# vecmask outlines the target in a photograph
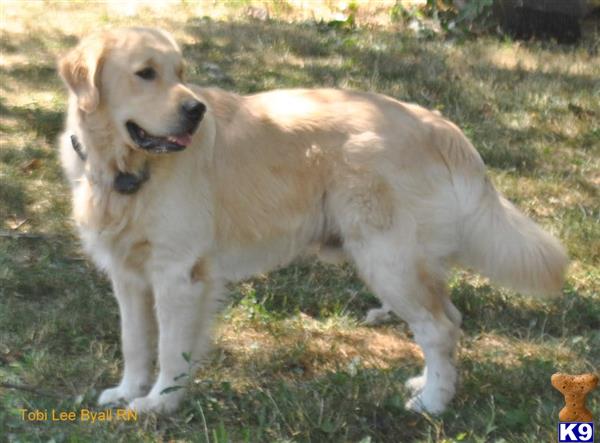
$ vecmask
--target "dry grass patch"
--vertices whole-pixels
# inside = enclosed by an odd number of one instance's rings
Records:
[[[292,318],[279,321],[271,321],[267,326],[253,323],[236,326],[235,318],[219,326],[216,333],[216,345],[219,353],[226,355],[228,371],[236,378],[256,377],[256,371],[279,377],[294,379],[302,378],[306,379],[349,368],[357,365],[363,368],[380,369],[393,369],[404,365],[408,362],[413,365],[422,363],[422,352],[400,328],[393,326],[377,328],[363,327],[332,320],[319,321],[304,314]],[[223,357],[216,356],[218,361]],[[250,374],[246,371],[251,368]]]
[[[548,356],[556,362],[557,367],[568,366],[571,362],[579,360],[578,353],[573,351],[568,343],[562,342],[545,342],[539,339],[529,340],[522,338],[517,339],[492,333],[484,333],[466,341],[460,353],[460,358],[486,362],[507,369],[515,369],[524,365],[524,360],[541,356]],[[586,362],[578,362],[579,370],[586,370]]]

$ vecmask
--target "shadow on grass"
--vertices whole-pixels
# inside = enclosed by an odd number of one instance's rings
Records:
[[[6,217],[13,215],[23,216],[25,214],[27,205],[30,199],[25,189],[25,185],[22,181],[10,180],[0,177],[0,219],[4,222]]]
[[[473,68],[473,73],[479,77],[492,83],[517,84],[524,81],[530,82],[536,86],[535,91],[552,95],[557,93],[557,84],[560,85],[560,93],[576,94],[584,90],[589,91],[594,91],[597,87],[597,79],[591,76],[582,74],[547,72],[542,71],[538,69],[534,70],[526,70],[522,68],[509,69],[505,68],[478,65]]]
[[[544,301],[495,289],[490,286],[476,287],[460,281],[451,291],[452,300],[463,315],[463,329],[468,334],[476,334],[488,330],[513,338],[526,338],[542,337],[546,335],[558,337],[583,334],[590,330],[600,329],[600,307],[592,297],[587,297],[571,289],[567,289],[564,295],[552,301]],[[269,277],[250,280],[251,291],[241,286],[233,287],[232,293],[233,303],[238,303],[248,297],[266,311],[268,315],[278,319],[290,317],[301,312],[316,318],[324,318],[334,315],[349,314],[359,321],[363,319],[369,309],[379,306],[379,302],[359,278],[350,264],[342,267],[331,266],[305,260],[289,267],[270,273]]]
[[[523,358],[511,365],[498,364],[484,359],[472,360],[464,357],[460,362],[461,378],[457,395],[446,413],[438,417],[426,417],[406,410],[404,404],[410,395],[402,386],[411,373],[406,369],[378,370],[359,367],[352,371],[340,370],[302,381],[277,377],[264,377],[260,368],[250,367],[246,370],[257,377],[251,388],[235,386],[235,381],[222,376],[203,376],[193,385],[177,415],[169,418],[148,418],[141,422],[119,424],[120,432],[141,430],[159,433],[165,439],[188,438],[191,432],[204,433],[207,425],[228,436],[228,441],[270,442],[286,437],[299,442],[317,441],[322,442],[358,441],[367,436],[378,442],[398,442],[429,441],[427,437],[452,438],[465,433],[491,440],[523,441],[534,432],[541,439],[552,436],[555,429],[555,418],[562,404],[562,397],[550,386],[550,376],[555,370],[551,361],[540,358]],[[82,403],[74,404],[72,399],[55,400],[26,394],[29,409],[94,409],[95,393],[87,392]],[[40,424],[36,427],[39,434],[56,436],[60,432],[72,432],[74,424],[68,429],[60,423]],[[16,418],[6,421],[8,431],[17,432],[27,428],[22,420]],[[99,422],[93,429],[97,436],[114,432],[114,427]],[[90,378],[94,376],[94,368],[78,368]],[[89,432],[90,426],[84,423],[78,431],[83,436]],[[50,350],[64,359],[64,353],[56,349]]]
[[[411,371],[404,369],[383,370],[359,368],[352,372],[341,370],[303,381],[273,378],[258,380],[256,388],[240,390],[232,387],[230,382],[205,378],[193,389],[184,406],[185,416],[191,418],[189,426],[200,427],[204,416],[209,423],[223,423],[225,429],[232,427],[244,429],[252,435],[251,441],[270,441],[269,429],[277,435],[295,436],[294,441],[357,441],[367,435],[380,442],[420,441],[433,431],[440,437],[453,437],[467,430],[474,435],[486,435],[489,439],[504,438],[514,442],[530,434],[532,421],[549,435],[554,432],[554,420],[562,401],[560,395],[549,385],[550,375],[556,371],[551,361],[538,358],[524,358],[513,366],[506,366],[488,361],[463,359],[460,364],[462,380],[457,396],[446,413],[439,417],[428,418],[406,410],[404,404],[410,396],[403,386]],[[236,422],[223,422],[223,417],[236,417]],[[252,367],[249,372],[261,374],[261,369]]]
[[[54,111],[38,107],[33,103],[27,106],[7,106],[4,100],[0,100],[0,113],[5,117],[13,118],[18,120],[20,124],[19,130],[24,130],[33,131],[37,136],[42,137],[50,144],[54,144],[62,128],[64,117],[63,111]]]
[[[593,297],[586,297],[571,289],[565,290],[565,294],[552,301],[544,301],[496,290],[489,286],[476,288],[466,283],[462,282],[452,290],[452,300],[463,315],[463,328],[467,334],[476,334],[481,331],[490,330],[503,336],[518,338],[538,338],[548,335],[557,337],[584,334],[590,330],[600,328],[600,307]]]
[[[56,68],[53,64],[24,64],[8,68],[4,67],[0,68],[0,75],[13,78],[22,87],[39,90],[47,88],[48,86],[57,87],[62,86]]]
[[[19,58],[4,65],[0,69],[0,76],[13,80],[13,85],[25,91],[29,90],[44,91],[61,87],[62,84],[56,72],[57,52],[65,51],[77,44],[77,37],[54,30],[50,30],[46,32],[33,34],[25,32],[13,32],[3,31],[0,35],[0,51],[6,55],[29,55],[23,59]],[[0,87],[12,90],[11,86],[5,80]]]
[[[75,45],[79,39],[76,36],[64,33],[55,29],[48,29],[46,32],[33,34],[29,32],[11,32],[4,30],[0,33],[0,50],[6,54],[17,54],[31,51],[35,51],[38,56],[44,58],[53,57],[54,49],[58,45],[61,47],[70,47]]]
[[[412,441],[421,436],[427,425],[426,419],[404,409],[405,396],[400,387],[406,375],[401,371],[379,371],[359,368],[355,373],[341,371],[303,382],[293,382],[275,379],[259,383],[258,387],[242,391],[233,388],[229,382],[216,382],[209,379],[203,381],[190,395],[185,407],[187,417],[193,417],[190,426],[202,426],[200,407],[208,422],[217,423],[225,417],[236,417],[236,423],[224,422],[225,428],[236,427],[247,430],[251,436],[250,441],[274,441],[276,435],[286,435],[296,441],[358,441],[369,434],[375,441],[387,442]]]
[[[478,422],[481,418],[480,426],[485,425],[485,421],[493,420],[493,431],[489,437],[508,437],[512,435],[530,435],[532,421],[550,434],[554,431],[555,420],[562,405],[561,395],[553,389],[550,383],[550,376],[558,370],[555,364],[551,359],[536,357],[525,358],[521,356],[518,361],[510,361],[499,363],[482,358],[472,359],[463,357],[459,364],[461,380],[454,404],[457,409],[466,408]]]
[[[378,306],[378,301],[368,290],[355,273],[354,268],[350,265],[339,266],[323,265],[315,260],[305,259],[287,267],[269,273],[268,277],[249,279],[250,287],[243,285],[232,286],[231,297],[234,303],[238,303],[244,300],[260,305],[271,316],[278,319],[291,317],[301,312],[315,318],[323,318],[336,315],[351,314],[360,319],[368,309]]]

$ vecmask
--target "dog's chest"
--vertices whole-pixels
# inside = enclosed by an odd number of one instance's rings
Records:
[[[103,270],[108,271],[111,269],[115,261],[114,241],[103,237],[99,231],[80,227],[80,235],[85,252],[91,257],[96,265]]]
[[[138,235],[127,236],[117,235],[113,235],[109,232],[103,232],[84,228],[80,228],[80,235],[85,251],[93,260],[98,267],[106,271],[111,271],[114,267],[127,268],[133,271],[143,271],[150,255],[150,243],[145,237]]]
[[[86,182],[82,182],[80,186],[74,190],[73,199],[73,206],[74,218],[78,228],[84,249],[99,267],[108,271],[113,265],[131,262],[133,253],[138,253],[140,259],[144,257],[140,252],[145,252],[145,238],[136,221],[143,216],[143,208],[137,203],[135,198],[117,195],[113,192],[98,192]]]

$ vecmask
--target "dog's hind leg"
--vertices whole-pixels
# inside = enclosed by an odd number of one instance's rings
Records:
[[[449,296],[443,296],[442,299],[444,310],[447,316],[458,329],[461,326],[462,318],[461,314],[452,302]],[[412,393],[417,394],[421,392],[427,381],[427,368],[425,367],[421,375],[409,378],[406,382],[405,385]],[[444,293],[445,288],[441,288],[440,293]],[[440,287],[443,283],[443,280],[440,281]],[[460,328],[458,334],[460,335]]]
[[[346,240],[346,248],[354,260],[362,277],[383,303],[389,305],[398,316],[408,322],[417,343],[422,349],[425,357],[426,367],[424,375],[409,381],[409,387],[418,392],[406,403],[407,408],[417,411],[425,410],[431,413],[439,413],[443,411],[454,395],[457,376],[455,365],[455,352],[460,333],[460,315],[449,299],[445,291],[445,282],[441,267],[419,255],[422,249],[416,242],[417,235],[415,223],[409,218],[401,227],[396,225],[389,230],[364,233],[352,240]]]
[[[120,269],[112,274],[113,290],[119,305],[121,324],[121,340],[124,365],[122,380],[118,386],[103,391],[98,400],[99,404],[115,403],[121,400],[129,401],[135,398],[145,395],[151,387],[153,372],[153,361],[156,351],[156,322],[153,310],[153,299],[149,284],[138,274],[124,269]]]
[[[128,405],[132,410],[141,411],[170,412],[178,407],[190,378],[199,364],[209,345],[212,320],[219,305],[220,291],[221,285],[207,280],[193,280],[188,269],[171,267],[156,272],[153,287],[155,298],[155,306],[159,329],[158,359],[160,368],[158,377],[153,387],[146,397],[136,399]]]

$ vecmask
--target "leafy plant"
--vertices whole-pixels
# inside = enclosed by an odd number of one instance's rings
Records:
[[[496,23],[493,13],[494,0],[429,0],[424,4],[419,6],[405,7],[399,0],[390,10],[390,17],[392,21],[418,22],[423,23],[430,22],[429,27],[437,26],[449,34],[458,35],[479,34],[490,30],[495,27]]]

